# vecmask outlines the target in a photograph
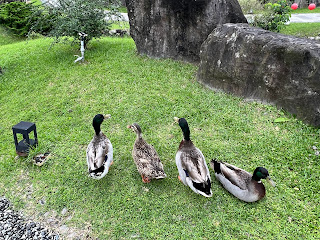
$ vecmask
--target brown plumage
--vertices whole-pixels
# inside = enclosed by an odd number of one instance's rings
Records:
[[[188,173],[190,178],[199,183],[206,181],[208,177],[207,176],[207,170],[205,161],[203,161],[203,156],[199,150],[193,145],[192,141],[188,141],[182,140],[181,143],[179,150],[181,153],[180,157],[181,161],[182,168],[186,170]]]
[[[132,156],[136,165],[138,171],[142,178],[142,181],[146,183],[150,182],[153,179],[158,179],[165,178],[166,176],[164,171],[163,166],[157,153],[154,147],[146,142],[142,137],[141,127],[136,123],[131,124],[128,128],[131,128],[137,135],[133,148],[132,152]]]

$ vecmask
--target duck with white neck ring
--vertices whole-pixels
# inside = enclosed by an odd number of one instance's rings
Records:
[[[89,176],[94,179],[100,179],[104,177],[108,173],[109,169],[113,162],[113,147],[110,141],[106,136],[101,130],[101,125],[104,120],[110,118],[112,115],[107,115],[97,114],[93,119],[92,125],[95,131],[95,135],[89,144],[86,151]]]
[[[183,139],[180,144],[175,159],[179,174],[178,179],[187,186],[188,186],[196,193],[202,195],[206,197],[212,197],[211,183],[211,179],[209,170],[204,157],[200,149],[196,148],[190,138],[190,130],[187,121],[183,118],[179,118],[175,117],[174,119],[179,125],[183,133]]]
[[[275,188],[275,183],[271,179],[268,172],[266,168],[260,167],[256,168],[253,175],[246,171],[230,164],[223,162],[219,162],[216,160],[212,160],[210,164],[213,169],[214,169],[216,178],[223,186],[226,190],[239,199],[246,202],[253,202],[257,201],[261,199],[265,196],[266,192],[265,187],[261,181],[261,179],[265,179]]]

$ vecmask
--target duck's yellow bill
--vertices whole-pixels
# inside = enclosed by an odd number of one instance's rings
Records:
[[[271,186],[275,187],[276,185],[276,183],[268,176],[266,179]]]

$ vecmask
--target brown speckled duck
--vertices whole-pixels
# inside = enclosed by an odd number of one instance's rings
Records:
[[[217,160],[212,160],[210,164],[213,169],[214,169],[216,178],[223,186],[227,190],[236,197],[241,200],[247,202],[253,202],[257,201],[261,199],[265,196],[265,188],[260,179],[266,179],[273,187],[275,184],[271,179],[268,172],[265,168],[261,167],[257,167],[254,172],[253,175],[246,171],[230,164],[216,161]]]
[[[183,139],[180,144],[175,158],[179,174],[178,178],[187,186],[189,186],[194,192],[202,195],[206,197],[212,197],[211,183],[211,179],[209,170],[204,157],[200,149],[196,148],[190,139],[190,132],[189,127],[187,121],[183,118],[179,118],[175,117],[174,119],[179,125],[183,133]]]
[[[87,148],[87,161],[89,176],[94,179],[100,179],[104,177],[108,172],[110,167],[113,162],[113,148],[111,142],[101,130],[100,126],[104,120],[110,118],[110,115],[97,114],[93,119],[93,123],[92,124],[95,131],[95,135],[89,144]]]
[[[167,177],[164,171],[163,166],[157,153],[153,146],[147,143],[142,137],[142,132],[140,127],[136,122],[126,127],[133,129],[131,130],[136,133],[136,139],[133,147],[132,154],[135,163],[138,171],[141,176],[144,183],[149,183],[153,179],[161,179]]]

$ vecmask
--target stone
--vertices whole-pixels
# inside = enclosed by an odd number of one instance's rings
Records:
[[[65,225],[63,225],[59,227],[59,231],[63,234],[67,234],[69,230],[69,227]]]
[[[109,35],[113,36],[122,37],[129,35],[129,30],[117,29],[113,29],[109,31]]]
[[[251,27],[247,24],[232,24],[228,23],[216,28],[208,37],[206,41],[202,44],[200,56],[200,62],[197,77],[198,81],[212,88],[236,95],[247,99],[251,99],[271,103],[281,108],[294,115],[298,118],[314,126],[320,127],[320,45],[317,41],[274,33],[258,28]]]
[[[63,208],[61,212],[61,215],[65,215],[68,211],[68,209],[67,208]]]
[[[237,0],[138,0],[126,0],[126,5],[128,12],[130,27],[130,34],[135,42],[139,54],[157,58],[169,58],[191,62],[198,62],[200,47],[203,42],[207,37],[219,24],[228,23],[246,23],[247,21]]]

